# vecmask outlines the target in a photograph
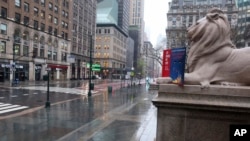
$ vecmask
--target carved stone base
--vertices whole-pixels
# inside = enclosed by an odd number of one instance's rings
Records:
[[[250,124],[250,87],[212,86],[207,89],[201,89],[199,85],[196,86],[192,85],[186,85],[182,88],[175,85],[169,84],[159,84],[159,90],[158,97],[153,100],[154,105],[158,108],[157,123],[157,141],[200,141],[228,141],[230,136],[229,135],[229,129],[231,124]]]

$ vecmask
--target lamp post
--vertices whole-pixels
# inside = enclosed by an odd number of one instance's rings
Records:
[[[47,100],[45,104],[45,108],[50,108],[50,100],[49,95],[50,97],[49,92],[49,86],[50,74],[50,70],[52,69],[48,68],[47,69]]]
[[[91,84],[92,70],[92,62],[93,64],[92,59],[92,44],[93,40],[92,42],[93,38],[92,40],[92,35],[89,35],[90,41],[90,49],[89,54],[90,52],[89,57],[89,85],[88,96],[90,97],[92,95],[91,92],[92,84]]]
[[[13,75],[12,82],[12,86],[16,85],[15,84],[15,71],[16,67],[14,66],[16,66],[15,61],[15,53],[16,43],[20,43],[20,37],[18,37],[14,35],[13,48],[12,47],[13,53],[13,57],[12,70]]]

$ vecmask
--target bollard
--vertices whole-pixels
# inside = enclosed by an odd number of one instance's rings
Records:
[[[90,90],[94,90],[94,83],[91,83],[90,88]]]
[[[112,86],[108,86],[108,93],[112,93]]]

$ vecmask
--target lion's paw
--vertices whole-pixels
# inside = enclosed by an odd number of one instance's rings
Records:
[[[201,82],[201,87],[202,89],[206,89],[210,87],[210,85],[209,81],[205,81]]]

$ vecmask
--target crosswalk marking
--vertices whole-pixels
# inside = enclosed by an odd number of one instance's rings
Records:
[[[13,106],[8,106],[0,108],[0,110],[10,109],[11,108],[18,107],[20,105],[11,105]]]
[[[29,108],[28,106],[15,105],[7,103],[0,103],[0,114],[7,113],[9,112],[16,111],[24,109]]]
[[[11,105],[12,104],[1,104],[0,102],[0,107],[3,107]]]
[[[0,114],[9,112],[19,110],[29,108],[26,106],[20,106],[22,107],[18,107],[13,109],[9,109],[1,111],[0,110]]]

